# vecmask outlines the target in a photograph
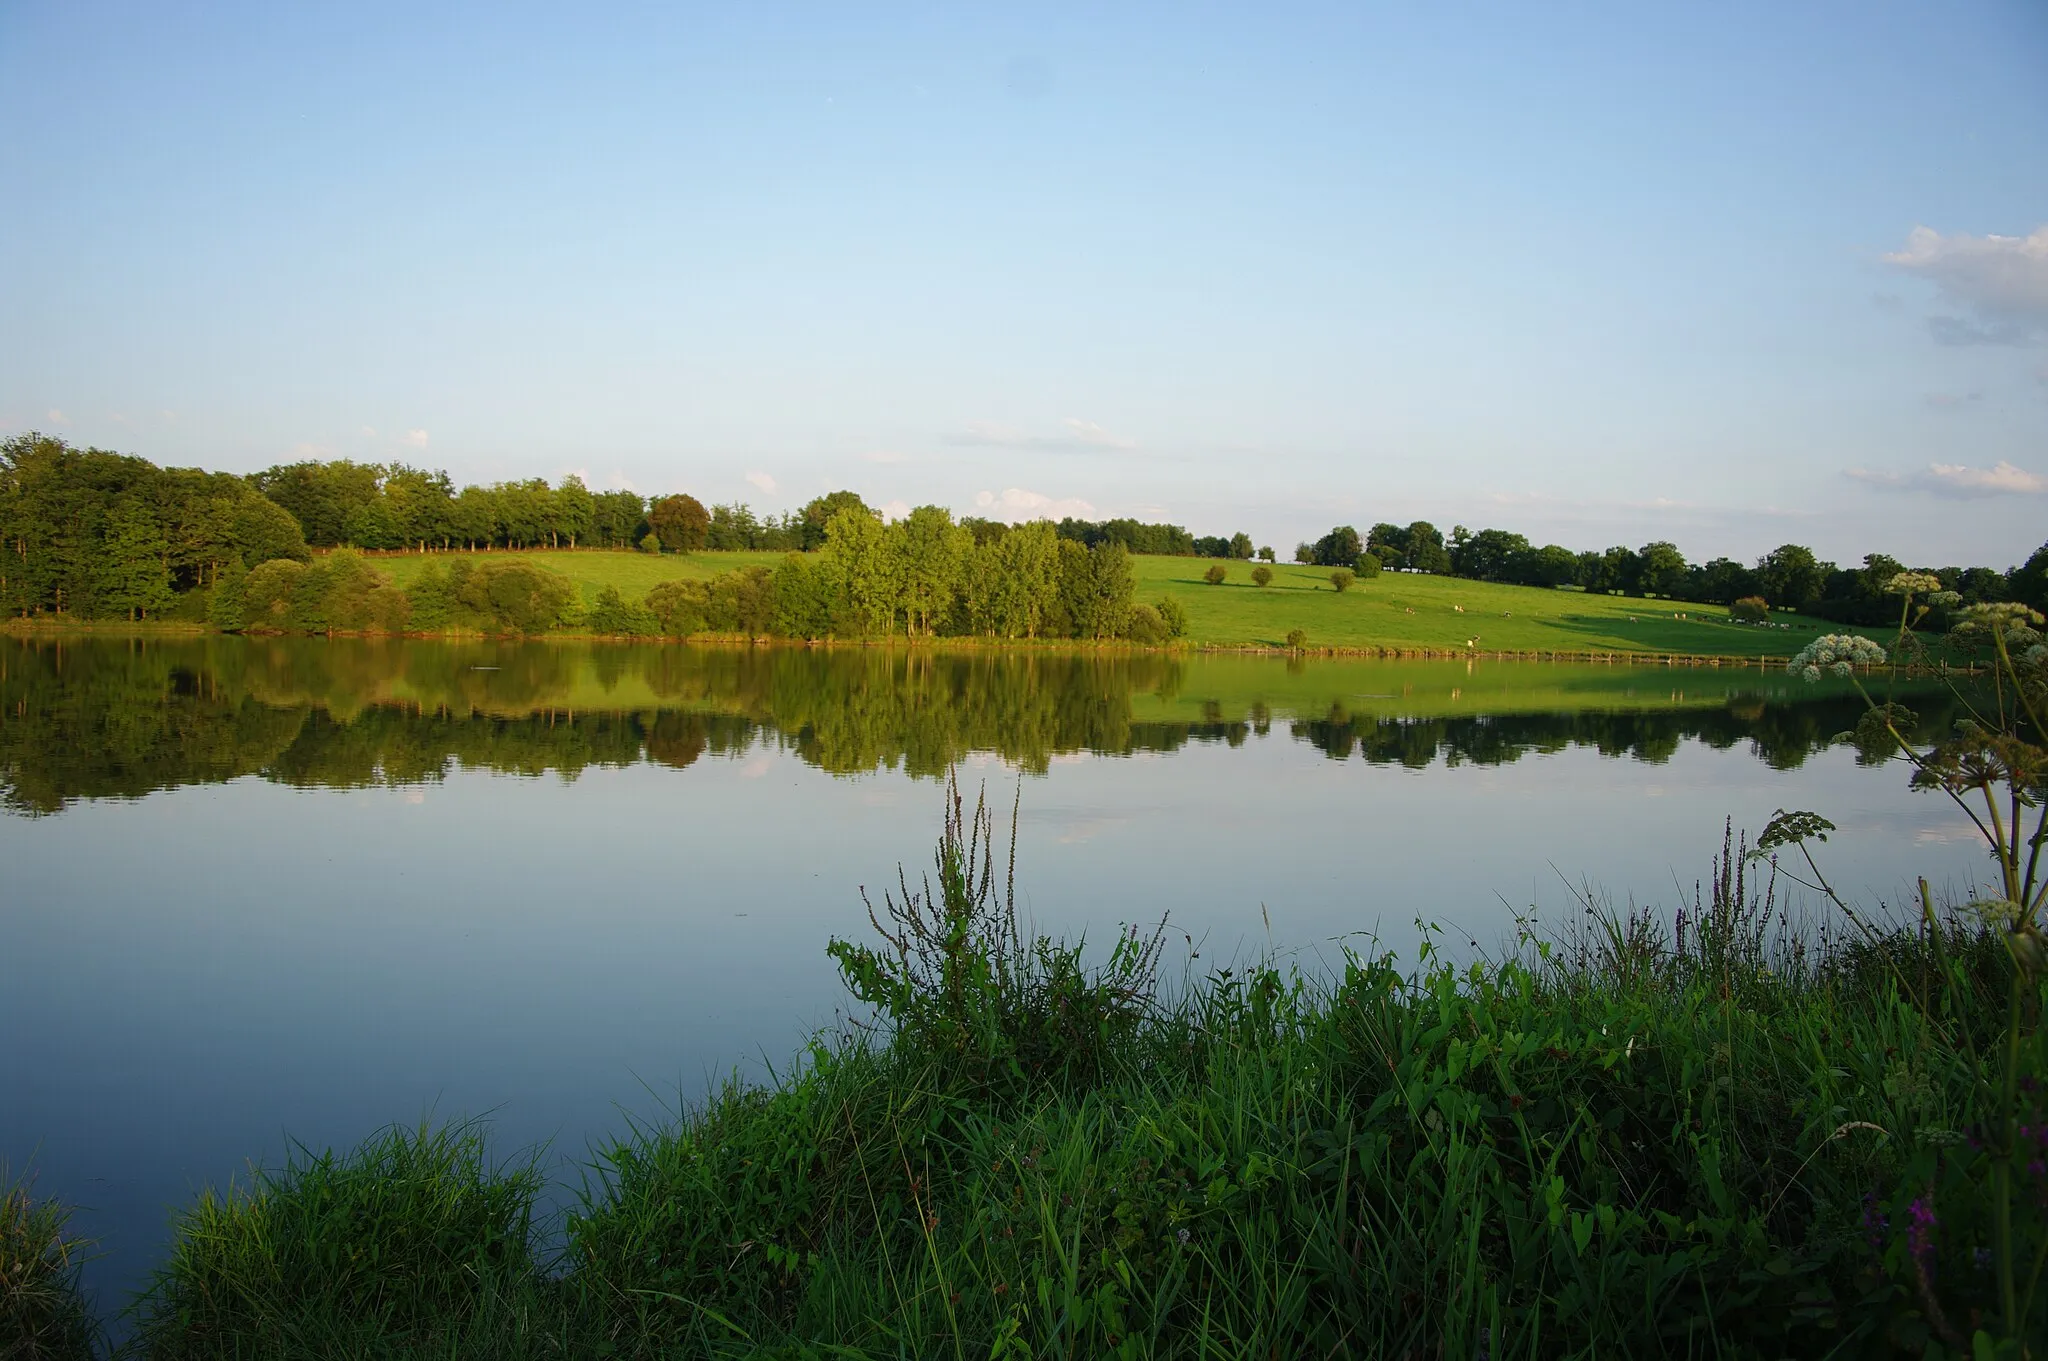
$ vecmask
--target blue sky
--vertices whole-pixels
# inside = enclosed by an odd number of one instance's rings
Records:
[[[1336,523],[1415,519],[1512,529],[1577,548],[1671,539],[1695,559],[1800,541],[1845,561],[1879,549],[1918,563],[2016,563],[2048,537],[2048,7],[2031,0],[1930,4],[1091,6],[323,6],[0,2],[0,433],[34,428],[170,463],[248,470],[301,457],[405,458],[471,481],[545,474],[781,509],[843,485],[879,504],[936,501],[970,513],[1135,514],[1290,547]]]

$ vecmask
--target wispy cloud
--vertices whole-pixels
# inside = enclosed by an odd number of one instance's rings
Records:
[[[960,445],[1063,451],[1105,450],[1130,451],[1141,447],[1135,438],[1110,431],[1096,422],[1076,417],[1065,417],[1060,423],[1061,429],[1054,433],[1038,433],[990,421],[970,421],[962,431],[947,437],[949,443]]]
[[[2040,495],[2048,492],[2048,479],[2002,460],[1989,469],[1935,462],[1922,471],[1904,474],[1861,469],[1846,470],[1845,477],[1880,490],[1917,493],[1952,499],[1975,499],[2008,495]]]
[[[861,455],[863,461],[876,464],[888,465],[899,464],[908,461],[908,455],[896,450],[876,450]]]
[[[999,494],[984,490],[976,495],[974,503],[978,512],[987,518],[1018,522],[1038,519],[1089,518],[1095,515],[1095,506],[1081,498],[1055,498],[1030,490],[1012,487]]]
[[[402,437],[401,442],[409,447],[423,449],[427,447],[430,441],[429,433],[424,429],[413,429],[407,431]]]
[[[51,424],[63,426],[72,424],[70,418],[60,409],[52,407],[46,413],[46,418]]]
[[[777,479],[765,471],[750,471],[745,476],[745,481],[767,495],[772,495],[776,494],[778,487]]]
[[[1939,409],[1954,409],[1981,401],[1983,397],[1982,391],[1973,391],[1963,394],[1939,392],[1926,394],[1924,400],[1927,405]]]
[[[1882,256],[1885,264],[1933,282],[1941,299],[1959,312],[1934,315],[1926,323],[1937,342],[1948,345],[2024,344],[2048,334],[2048,226],[2039,227],[2027,236],[1947,234],[1919,225],[1910,233],[1905,248]]]

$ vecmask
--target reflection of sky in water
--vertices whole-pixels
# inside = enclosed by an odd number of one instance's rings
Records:
[[[651,764],[527,778],[460,771],[429,787],[301,792],[252,778],[73,808],[51,819],[0,818],[0,897],[10,940],[0,968],[0,1032],[33,1040],[0,1046],[0,1153],[17,1165],[34,1150],[43,1188],[95,1207],[81,1227],[111,1237],[97,1280],[128,1282],[157,1255],[168,1206],[297,1139],[345,1146],[386,1122],[490,1112],[501,1149],[546,1141],[570,1159],[633,1112],[696,1095],[730,1067],[781,1063],[842,995],[822,948],[830,935],[868,930],[857,887],[878,891],[926,864],[939,821],[939,788],[892,772],[834,778],[790,755],[754,750],[738,760],[707,757],[685,771]],[[1406,768],[1333,760],[1276,727],[1270,738],[1129,758],[1059,759],[1023,786],[1018,881],[1023,908],[1044,931],[1102,934],[1167,910],[1212,961],[1267,944],[1293,950],[1373,928],[1400,945],[1420,915],[1491,945],[1511,929],[1510,906],[1560,917],[1571,908],[1565,881],[1664,906],[1706,876],[1725,815],[1754,832],[1777,807],[1818,809],[1840,825],[1825,860],[1846,891],[1894,901],[1916,873],[1960,891],[1987,863],[1939,798],[1907,792],[1903,770],[1862,770],[1840,749],[1775,772],[1747,752],[1688,745],[1655,766],[1574,749],[1495,766]],[[969,794],[981,778],[1004,819],[1015,779],[1000,762],[979,758],[962,771]]]

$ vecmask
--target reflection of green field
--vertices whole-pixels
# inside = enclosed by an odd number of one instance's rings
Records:
[[[1239,720],[1261,708],[1279,717],[1321,717],[1338,708],[1350,714],[1400,718],[1616,710],[1662,710],[1811,699],[1849,691],[1845,682],[1810,687],[1776,668],[1676,666],[1653,662],[1603,664],[1482,660],[1390,660],[1314,658],[1278,665],[1275,658],[1198,655],[1184,660],[1173,688],[1133,696],[1133,719]]]
[[[1840,681],[1809,688],[1778,671],[1729,666],[1399,660],[1117,651],[617,645],[571,641],[244,638],[0,642],[0,808],[49,813],[80,797],[137,797],[152,789],[256,774],[295,785],[343,787],[440,779],[450,764],[528,774],[652,762],[684,767],[708,751],[734,755],[764,743],[835,774],[897,768],[929,776],[978,751],[1042,772],[1061,753],[1169,752],[1193,742],[1239,742],[1277,729],[1328,754],[1422,767],[1444,758],[1490,764],[1576,743],[1659,761],[1693,738],[1722,748],[1746,741],[1768,763],[1791,769],[1856,722],[1859,703]],[[1954,706],[1911,693],[1924,734],[1946,731]]]
[[[1641,653],[1787,657],[1818,631],[1833,627],[1790,615],[1791,631],[1734,625],[1720,607],[1490,584],[1450,578],[1385,574],[1341,594],[1331,589],[1328,570],[1281,564],[1267,588],[1250,584],[1251,563],[1228,562],[1226,583],[1210,587],[1201,579],[1214,560],[1180,557],[1136,558],[1139,601],[1171,597],[1187,609],[1190,642],[1197,646],[1281,646],[1291,629],[1301,628],[1314,648],[1464,651],[1470,638],[1475,652]],[[610,549],[475,555],[539,563],[576,581],[587,603],[607,584],[636,602],[662,580],[706,578],[753,564],[774,565],[783,555],[770,552],[651,555]],[[376,565],[402,585],[447,556],[378,557]]]

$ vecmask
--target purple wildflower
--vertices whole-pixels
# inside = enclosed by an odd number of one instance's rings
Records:
[[[1930,1275],[1934,1231],[1938,1222],[1929,1196],[1923,1196],[1913,1200],[1908,1209],[1908,1245],[1917,1272],[1924,1276]]]
[[[1866,1191],[1863,1197],[1862,1226],[1865,1232],[1867,1242],[1873,1254],[1882,1255],[1884,1247],[1884,1236],[1888,1228],[1888,1217],[1880,1210],[1874,1193]]]

